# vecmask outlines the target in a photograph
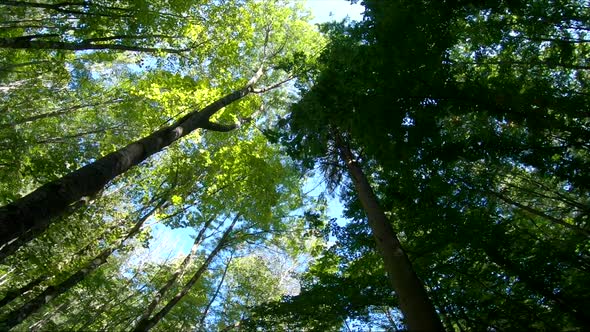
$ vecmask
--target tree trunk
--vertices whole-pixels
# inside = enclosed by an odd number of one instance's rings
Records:
[[[253,90],[252,86],[264,74],[261,67],[255,75],[244,87],[229,94],[210,104],[200,111],[191,112],[176,122],[124,147],[56,180],[42,186],[31,193],[1,208],[0,215],[0,250],[4,251],[4,246],[18,240],[22,236],[29,232],[41,232],[49,226],[52,218],[63,214],[71,204],[79,201],[84,197],[93,197],[109,182],[119,175],[188,134],[199,128],[228,131],[238,126],[223,126],[209,122],[210,117],[224,107],[246,96]],[[10,255],[25,243],[21,242],[19,246],[11,246],[4,256]]]
[[[52,285],[48,287],[34,298],[8,314],[1,323],[0,328],[9,330],[19,324],[28,317],[36,312],[53,299],[64,293],[76,285],[87,276],[96,270],[105,263],[110,255],[128,239],[137,234],[146,220],[166,201],[163,199],[145,215],[138,220],[134,226],[124,238],[120,241],[118,245],[112,247],[104,250],[82,268],[63,281],[56,285]]]
[[[144,331],[148,331],[156,325],[165,315],[169,313],[178,302],[189,292],[192,287],[200,278],[207,269],[213,259],[226,244],[228,237],[239,218],[238,214],[232,222],[232,223],[226,230],[212,252],[208,256],[205,261],[178,293],[158,312],[151,318],[147,319],[142,318],[137,324],[133,331],[137,332]]]
[[[46,276],[41,276],[31,281],[27,284],[17,289],[9,290],[0,301],[0,309],[6,305],[25,293],[30,291],[39,285],[48,278],[44,277]]]
[[[85,6],[86,7],[93,4],[89,1],[81,1],[77,2],[73,1],[59,3],[53,4],[30,2],[23,1],[5,0],[1,0],[0,5],[19,7],[41,8],[45,9],[52,10],[65,14],[76,14],[86,16],[99,16],[113,18],[131,17],[131,14],[121,15],[106,13],[86,11],[83,11]],[[82,7],[81,10],[71,10],[64,7]],[[105,9],[110,7],[98,6],[93,7],[103,8]]]
[[[353,181],[359,199],[368,218],[368,222],[376,241],[377,247],[384,261],[384,266],[394,290],[399,298],[400,308],[406,320],[408,331],[444,331],[443,327],[437,313],[424,288],[423,284],[416,274],[393,229],[378,201],[364,173],[349,148],[345,144],[341,136],[337,133],[335,137],[336,146],[342,159],[346,165],[350,176]]]
[[[38,36],[23,36],[21,37],[8,37],[0,38],[0,48],[17,49],[30,49],[39,50],[43,49],[48,50],[68,50],[73,51],[96,50],[115,50],[120,51],[143,52],[149,53],[162,52],[178,54],[188,51],[190,49],[175,49],[163,48],[145,47],[117,44],[95,44],[83,41],[81,42],[66,42],[51,40],[37,40]]]

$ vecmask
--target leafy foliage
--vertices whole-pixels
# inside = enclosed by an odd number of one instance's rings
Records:
[[[341,130],[355,150],[392,222],[449,330],[480,329],[485,327],[492,330],[541,329],[579,330],[589,322],[583,311],[590,293],[582,279],[587,277],[586,266],[588,230],[587,216],[588,196],[586,176],[588,119],[586,18],[587,7],[579,1],[483,3],[413,1],[364,1],[366,9],[364,22],[349,24],[331,24],[323,27],[330,36],[330,44],[322,54],[316,76],[301,85],[302,100],[293,106],[289,117],[278,123],[282,128],[278,136],[288,152],[308,168],[317,163],[323,165],[328,179],[341,186],[343,199],[347,202],[348,216],[359,221],[365,218],[350,183],[341,181],[343,165],[338,161],[332,129]],[[367,231],[339,234],[338,240],[362,256],[367,254]]]
[[[2,138],[0,201],[5,206],[42,185],[92,162],[244,86],[258,68],[265,68],[255,93],[217,113],[212,119],[222,124],[238,124],[232,133],[197,131],[110,182],[96,197],[87,197],[74,204],[45,231],[33,234],[34,239],[0,264],[3,281],[0,290],[5,299],[0,315],[5,328],[42,330],[122,330],[134,325],[183,259],[165,259],[154,249],[159,239],[153,239],[155,223],[184,230],[185,234],[204,229],[206,238],[187,267],[166,292],[153,313],[158,312],[180,291],[183,298],[154,327],[162,330],[195,328],[211,319],[200,315],[209,306],[217,306],[215,287],[232,279],[219,280],[224,266],[229,251],[246,257],[253,247],[271,243],[297,248],[304,242],[302,220],[291,213],[307,199],[300,191],[299,178],[292,162],[266,141],[258,128],[267,119],[273,119],[294,96],[280,86],[313,59],[322,39],[299,4],[267,1],[204,1],[184,2],[100,1],[61,3],[7,2],[1,3],[0,88],[0,134]],[[213,249],[226,220],[240,215],[239,222],[201,274],[197,272]],[[276,64],[291,61],[291,71]],[[237,292],[234,283],[222,292]],[[280,296],[284,290],[279,287],[272,291]],[[39,301],[46,292],[58,292]],[[198,276],[188,288],[190,276]],[[16,289],[22,290],[13,297],[10,291]],[[264,291],[264,285],[251,288]],[[235,308],[238,314],[248,308]],[[282,233],[294,234],[288,239]]]
[[[339,157],[334,132],[338,130],[349,145],[412,262],[447,330],[549,330],[582,331],[590,322],[586,308],[590,306],[588,246],[590,205],[589,178],[589,7],[585,1],[456,1],[364,0],[364,21],[323,24],[320,36],[299,4],[286,1],[98,1],[72,2],[0,2],[0,205],[9,204],[38,188],[163,127],[242,87],[261,66],[265,72],[247,97],[220,110],[211,119],[222,125],[235,125],[230,133],[199,129],[113,180],[96,196],[82,199],[0,264],[0,321],[23,309],[47,290],[60,289],[57,296],[44,298],[13,330],[127,330],[135,326],[149,304],[159,299],[153,313],[159,312],[197,276],[196,282],[155,326],[154,330],[329,330],[405,329],[398,298],[390,288],[361,203]],[[325,174],[329,189],[338,189],[348,223],[343,225],[327,219],[325,201],[311,199],[302,192],[304,173],[317,167]],[[185,267],[183,255],[161,253],[156,229],[164,226],[205,238]],[[226,239],[221,235],[235,216],[240,217]],[[157,292],[172,279],[169,290],[160,296]],[[132,228],[147,215],[138,233]],[[223,237],[222,246],[204,265]]]

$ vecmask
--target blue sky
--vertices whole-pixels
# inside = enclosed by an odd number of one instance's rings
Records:
[[[321,23],[336,20],[334,21],[339,21],[348,16],[352,20],[361,20],[364,7],[359,4],[360,0],[355,4],[351,4],[349,0],[306,0],[306,7],[310,8],[314,17],[313,23]]]

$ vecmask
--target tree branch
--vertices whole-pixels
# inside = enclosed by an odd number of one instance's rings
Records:
[[[201,127],[204,129],[220,132],[227,132],[240,128],[241,124],[237,123],[233,124],[227,124],[229,125],[217,123],[209,121],[204,125]]]
[[[295,77],[291,76],[290,76],[285,79],[281,81],[270,86],[258,89],[256,89],[252,88],[251,92],[258,94],[266,92],[272,90],[281,86],[281,85],[290,81]]]

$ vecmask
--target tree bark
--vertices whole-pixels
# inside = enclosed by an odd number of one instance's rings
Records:
[[[151,318],[147,319],[142,318],[137,324],[133,332],[148,331],[156,325],[165,315],[169,313],[178,302],[186,295],[207,269],[212,260],[227,243],[227,240],[240,215],[237,215],[232,222],[232,223],[226,230],[214,249],[208,256],[205,261],[193,275],[191,278],[175,296],[159,311]]]
[[[353,181],[358,197],[368,218],[368,222],[376,242],[379,251],[384,261],[384,266],[394,290],[399,298],[400,308],[406,320],[408,331],[444,331],[443,326],[433,305],[429,298],[422,282],[416,274],[393,229],[369,183],[362,169],[339,133],[335,133],[335,140],[336,146],[342,159],[346,165],[350,176]]]
[[[52,285],[48,287],[34,298],[8,314],[0,325],[0,328],[9,330],[19,324],[28,317],[36,312],[53,299],[64,293],[76,285],[87,276],[96,270],[105,263],[112,253],[122,245],[128,239],[134,236],[140,231],[141,227],[144,223],[166,200],[162,199],[159,203],[137,221],[133,227],[119,243],[119,244],[104,250],[82,268],[63,281],[56,285]]]
[[[144,52],[149,53],[162,52],[178,54],[188,51],[190,49],[177,49],[163,48],[145,47],[117,44],[95,44],[83,41],[78,43],[72,42],[67,42],[48,40],[34,40],[38,36],[25,36],[21,37],[8,37],[0,38],[0,48],[19,49],[33,49],[38,50],[42,49],[55,50],[68,50],[72,51],[95,50],[114,50],[121,51]]]
[[[131,17],[131,14],[122,15],[114,14],[106,14],[98,12],[87,12],[79,10],[72,10],[64,8],[69,6],[78,7],[84,7],[92,4],[91,2],[81,1],[78,2],[74,1],[66,1],[54,4],[40,3],[20,1],[6,0],[1,0],[0,5],[19,7],[41,8],[55,11],[66,14],[77,14],[87,16],[99,16],[112,18]],[[108,7],[98,6],[104,8],[110,8]]]
[[[132,167],[197,129],[205,127],[211,123],[208,119],[219,110],[251,93],[254,85],[263,74],[261,67],[245,86],[215,101],[199,111],[193,111],[176,122],[99,159],[75,171],[42,186],[31,193],[5,206],[0,208],[0,250],[4,252],[4,247],[29,232],[38,233],[45,230],[51,223],[51,219],[64,213],[70,205],[86,197],[92,197],[100,191],[109,182]],[[25,243],[21,243],[17,246],[9,246],[9,251],[4,253],[4,257],[11,254]]]
[[[47,279],[45,276],[41,276],[31,281],[25,285],[17,289],[9,290],[0,301],[0,309],[6,305],[25,293],[30,291],[39,285]]]

